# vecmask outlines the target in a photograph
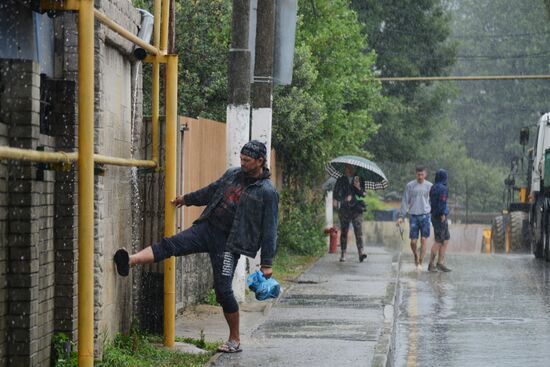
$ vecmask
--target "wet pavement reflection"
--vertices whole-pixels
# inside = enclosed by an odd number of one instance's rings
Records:
[[[450,273],[415,272],[411,259],[404,258],[401,270],[399,309],[396,331],[395,366],[550,366],[550,264],[535,259],[529,255],[484,255],[450,254],[448,264],[454,270]]]

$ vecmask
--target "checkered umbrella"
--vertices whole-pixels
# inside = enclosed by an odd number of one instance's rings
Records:
[[[373,162],[364,158],[356,156],[341,156],[334,159],[325,166],[326,171],[334,178],[338,178],[344,175],[344,169],[346,164],[348,164],[356,167],[356,172],[355,174],[365,181],[365,189],[376,190],[381,190],[385,189],[389,186],[389,182],[380,168]]]

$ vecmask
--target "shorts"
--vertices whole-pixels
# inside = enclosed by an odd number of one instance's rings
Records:
[[[430,235],[430,214],[424,214],[422,215],[410,215],[409,221],[410,223],[410,227],[409,238],[412,240],[418,240],[419,235],[423,238],[428,238]]]
[[[183,231],[173,236],[164,238],[157,244],[152,245],[155,263],[173,256],[182,256],[197,253],[209,253],[213,271],[214,289],[216,294],[216,298],[222,307],[225,313],[233,313],[239,310],[238,304],[234,295],[232,288],[232,283],[236,266],[240,256],[241,255],[225,251],[226,244],[228,235],[207,221],[202,221]]]
[[[443,221],[437,220],[439,219],[432,218],[432,225],[433,223],[435,241],[439,243],[443,243],[444,241],[448,241],[450,238],[450,234],[448,226],[448,222],[447,220]]]

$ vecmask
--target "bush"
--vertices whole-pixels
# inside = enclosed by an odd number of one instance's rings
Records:
[[[388,209],[388,205],[383,202],[377,194],[373,191],[368,191],[366,196],[362,199],[364,200],[366,206],[366,210],[363,217],[367,220],[371,220],[374,219],[374,210],[384,210]]]
[[[292,254],[305,255],[316,255],[325,245],[323,230],[323,217],[320,213],[324,213],[323,206],[321,200],[315,198],[312,193],[300,192],[286,190],[281,193],[279,222],[278,233],[278,250]]]

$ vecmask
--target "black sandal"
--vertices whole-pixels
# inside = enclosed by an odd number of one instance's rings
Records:
[[[128,252],[124,249],[120,249],[118,250],[117,250],[114,256],[114,260],[118,274],[121,276],[125,277],[129,275],[129,256]]]

